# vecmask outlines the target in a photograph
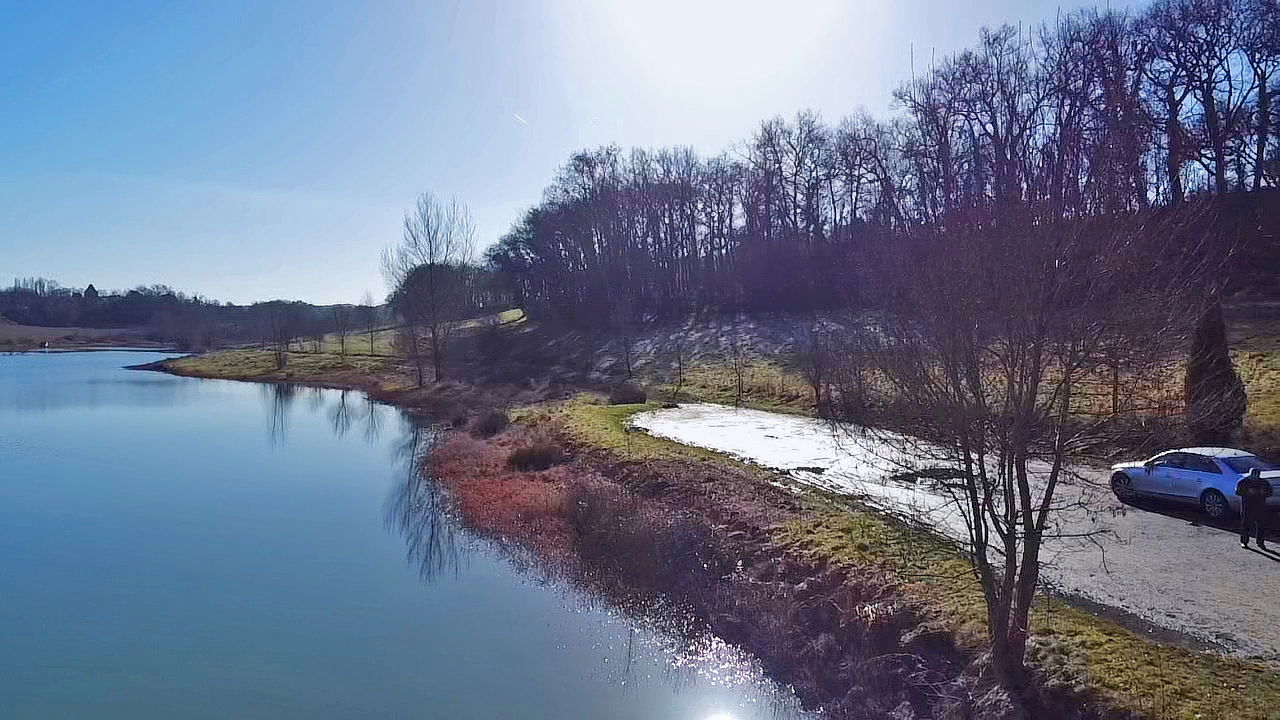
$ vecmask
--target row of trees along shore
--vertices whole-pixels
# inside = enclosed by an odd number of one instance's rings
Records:
[[[1280,11],[1275,0],[1161,0],[1138,12],[1083,10],[1030,30],[1010,27],[982,31],[976,48],[931,61],[896,91],[896,113],[885,119],[859,113],[832,126],[813,113],[765,121],[748,142],[705,160],[687,148],[623,151],[611,146],[574,154],[534,206],[486,253],[483,281],[473,260],[474,233],[464,207],[425,195],[406,217],[403,242],[383,257],[394,306],[405,322],[402,341],[424,380],[428,358],[441,379],[447,340],[469,309],[515,302],[544,323],[627,332],[637,323],[715,312],[848,311],[842,324],[796,323],[810,337],[805,359],[819,414],[899,446],[897,456],[948,466],[955,474],[940,482],[968,531],[961,541],[986,600],[994,671],[1013,689],[1024,686],[1030,610],[1040,581],[1045,541],[1079,532],[1062,526],[1065,511],[1089,511],[1073,486],[1079,459],[1160,424],[1190,401],[1198,419],[1229,414],[1228,421],[1199,425],[1206,435],[1228,435],[1243,413],[1243,397],[1220,331],[1222,294],[1273,283],[1280,265],[1277,143],[1272,135],[1280,51]],[[1201,325],[1184,397],[1170,403],[1170,375],[1186,357],[1190,329]]]

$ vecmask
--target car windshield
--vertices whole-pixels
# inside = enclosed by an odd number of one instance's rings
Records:
[[[1235,472],[1243,474],[1255,468],[1261,471],[1265,471],[1279,469],[1276,465],[1256,456],[1250,455],[1245,456],[1222,458],[1221,459],[1229,468]]]

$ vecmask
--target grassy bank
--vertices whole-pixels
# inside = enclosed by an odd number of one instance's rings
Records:
[[[339,387],[372,388],[390,390],[408,387],[413,381],[399,367],[399,362],[392,358],[350,354],[344,357],[334,353],[289,352],[283,369],[278,368],[276,352],[256,349],[235,349],[173,359],[163,362],[163,367],[174,374],[195,377],[266,382],[284,382]]]
[[[1079,686],[1080,692],[1094,691],[1118,707],[1153,716],[1175,718],[1272,718],[1280,706],[1280,674],[1259,665],[1154,643],[1118,625],[1052,598],[1041,598],[1033,616],[1032,661],[1055,683]],[[896,579],[905,594],[928,607],[949,628],[958,645],[973,647],[984,641],[985,613],[983,600],[966,560],[949,544],[936,536],[900,525],[838,497],[810,491],[801,495],[808,512],[805,518],[788,521],[770,531],[773,542],[817,566],[835,565],[856,572],[888,572]],[[719,464],[739,471],[744,466],[739,462],[718,454],[627,430],[627,421],[634,413],[655,409],[658,405],[607,406],[580,399],[542,412],[561,420],[576,441],[631,461],[675,460]],[[750,468],[757,477],[766,471]]]

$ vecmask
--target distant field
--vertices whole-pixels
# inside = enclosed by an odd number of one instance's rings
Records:
[[[89,345],[97,343],[107,343],[118,344],[127,340],[141,340],[141,333],[135,329],[105,329],[66,327],[46,327],[17,325],[7,321],[0,323],[0,351],[9,350],[25,349],[38,346],[45,342],[54,347]]]
[[[393,325],[380,327],[373,332],[372,352],[371,350],[369,333],[362,328],[353,330],[347,337],[347,355],[399,356],[403,354],[394,346],[394,340],[397,334],[398,326]],[[492,315],[466,321],[458,325],[459,329],[466,330],[478,328],[487,323],[509,324],[524,321],[525,317],[522,309],[513,309]],[[340,349],[337,335],[332,333],[325,336],[320,349],[322,353],[338,354]],[[309,350],[313,347],[308,341],[302,345]]]

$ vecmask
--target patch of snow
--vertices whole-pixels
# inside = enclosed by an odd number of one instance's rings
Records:
[[[817,419],[709,404],[686,404],[679,407],[639,414],[632,419],[633,426],[656,436],[717,451],[785,473],[803,483],[829,491],[853,496],[880,510],[934,527],[957,540],[967,534],[963,519],[950,499],[938,493],[930,480],[904,481],[891,479],[939,467],[926,446],[884,433],[868,434],[851,427],[837,427]]]

